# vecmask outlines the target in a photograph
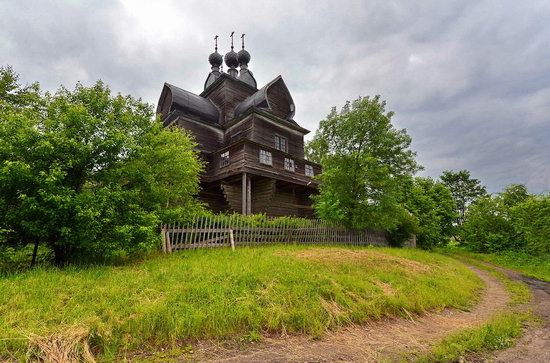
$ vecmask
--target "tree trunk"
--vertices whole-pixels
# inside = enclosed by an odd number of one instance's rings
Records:
[[[39,241],[37,238],[34,242],[34,246],[31,263],[30,267],[32,268],[33,267],[36,265],[37,252],[38,250]]]
[[[59,267],[64,266],[67,262],[67,252],[65,248],[56,244],[53,244],[54,258],[54,264]]]

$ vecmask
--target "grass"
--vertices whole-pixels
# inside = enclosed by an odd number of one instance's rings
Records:
[[[522,312],[508,313],[510,312],[497,315],[489,322],[479,327],[463,330],[447,337],[433,347],[430,353],[418,360],[418,362],[450,362],[457,361],[460,357],[465,355],[489,350],[490,351],[503,349],[512,346],[516,338],[521,335],[524,322],[531,317],[529,313]]]
[[[27,336],[49,337],[73,329],[86,329],[91,348],[101,361],[115,361],[142,345],[163,346],[178,342],[191,342],[195,339],[249,337],[256,339],[267,333],[305,333],[319,338],[326,330],[382,317],[450,307],[465,308],[473,303],[483,283],[476,275],[457,261],[441,255],[418,250],[381,248],[347,248],[275,246],[259,248],[197,250],[165,255],[157,255],[131,265],[65,269],[43,268],[0,278],[0,356],[22,358],[29,345]]]
[[[453,250],[450,254],[470,264],[487,271],[502,282],[511,299],[509,304],[510,310],[498,313],[487,323],[449,335],[434,346],[429,353],[419,358],[417,362],[449,362],[456,361],[463,355],[504,349],[513,345],[515,341],[522,333],[522,329],[527,321],[533,321],[534,317],[531,312],[521,308],[521,306],[530,302],[533,296],[527,285],[521,282],[512,280],[503,273],[479,261],[476,254]]]
[[[545,281],[550,282],[550,254],[534,256],[529,254],[518,252],[509,251],[500,253],[490,254],[475,253],[456,248],[445,251],[457,255],[473,258],[498,265],[507,268],[514,270],[528,276],[536,278]]]

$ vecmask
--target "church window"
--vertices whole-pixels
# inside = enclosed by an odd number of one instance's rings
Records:
[[[260,163],[268,165],[272,165],[272,153],[262,149],[261,148],[259,156],[260,162]]]

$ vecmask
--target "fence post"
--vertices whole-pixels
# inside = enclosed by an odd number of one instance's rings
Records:
[[[164,224],[162,224],[161,227],[161,231],[162,245],[162,249],[163,253],[167,253],[166,242],[166,229]]]
[[[170,234],[168,231],[166,234],[166,239],[167,245],[166,243],[167,252],[170,253],[172,252],[172,248],[171,243],[172,243],[171,239]],[[170,226],[169,227],[170,229]]]

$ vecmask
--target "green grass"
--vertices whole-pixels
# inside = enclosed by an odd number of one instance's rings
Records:
[[[521,282],[512,280],[500,271],[479,261],[476,254],[453,250],[445,252],[467,263],[487,271],[502,282],[511,299],[509,304],[510,310],[498,313],[488,322],[477,327],[466,329],[450,335],[436,344],[429,353],[419,358],[418,362],[454,362],[461,356],[474,353],[504,349],[513,345],[516,339],[521,335],[524,324],[528,321],[534,320],[532,313],[521,309],[521,305],[531,302],[532,294],[527,285]]]
[[[514,270],[528,276],[536,278],[541,280],[550,282],[550,254],[535,256],[529,254],[509,251],[500,253],[490,254],[473,253],[462,249],[450,249],[445,252],[451,252],[452,254],[470,257]]]
[[[23,356],[28,342],[24,339],[31,334],[46,336],[78,327],[89,328],[90,342],[102,361],[113,361],[142,345],[157,346],[196,339],[213,338],[258,337],[265,333],[306,333],[318,338],[328,329],[382,317],[450,307],[461,308],[473,304],[483,283],[475,274],[453,259],[437,254],[411,249],[367,248],[350,249],[273,246],[260,248],[220,249],[187,251],[168,255],[156,255],[138,263],[125,266],[56,269],[43,268],[0,278],[0,357],[12,354],[19,357]]]
[[[511,312],[507,312],[498,315],[489,322],[479,327],[463,330],[455,334],[450,335],[434,346],[429,354],[419,359],[418,362],[454,362],[461,356],[468,354],[476,353],[489,350],[500,350],[512,346],[516,338],[520,336],[524,322],[531,317],[529,313]]]

